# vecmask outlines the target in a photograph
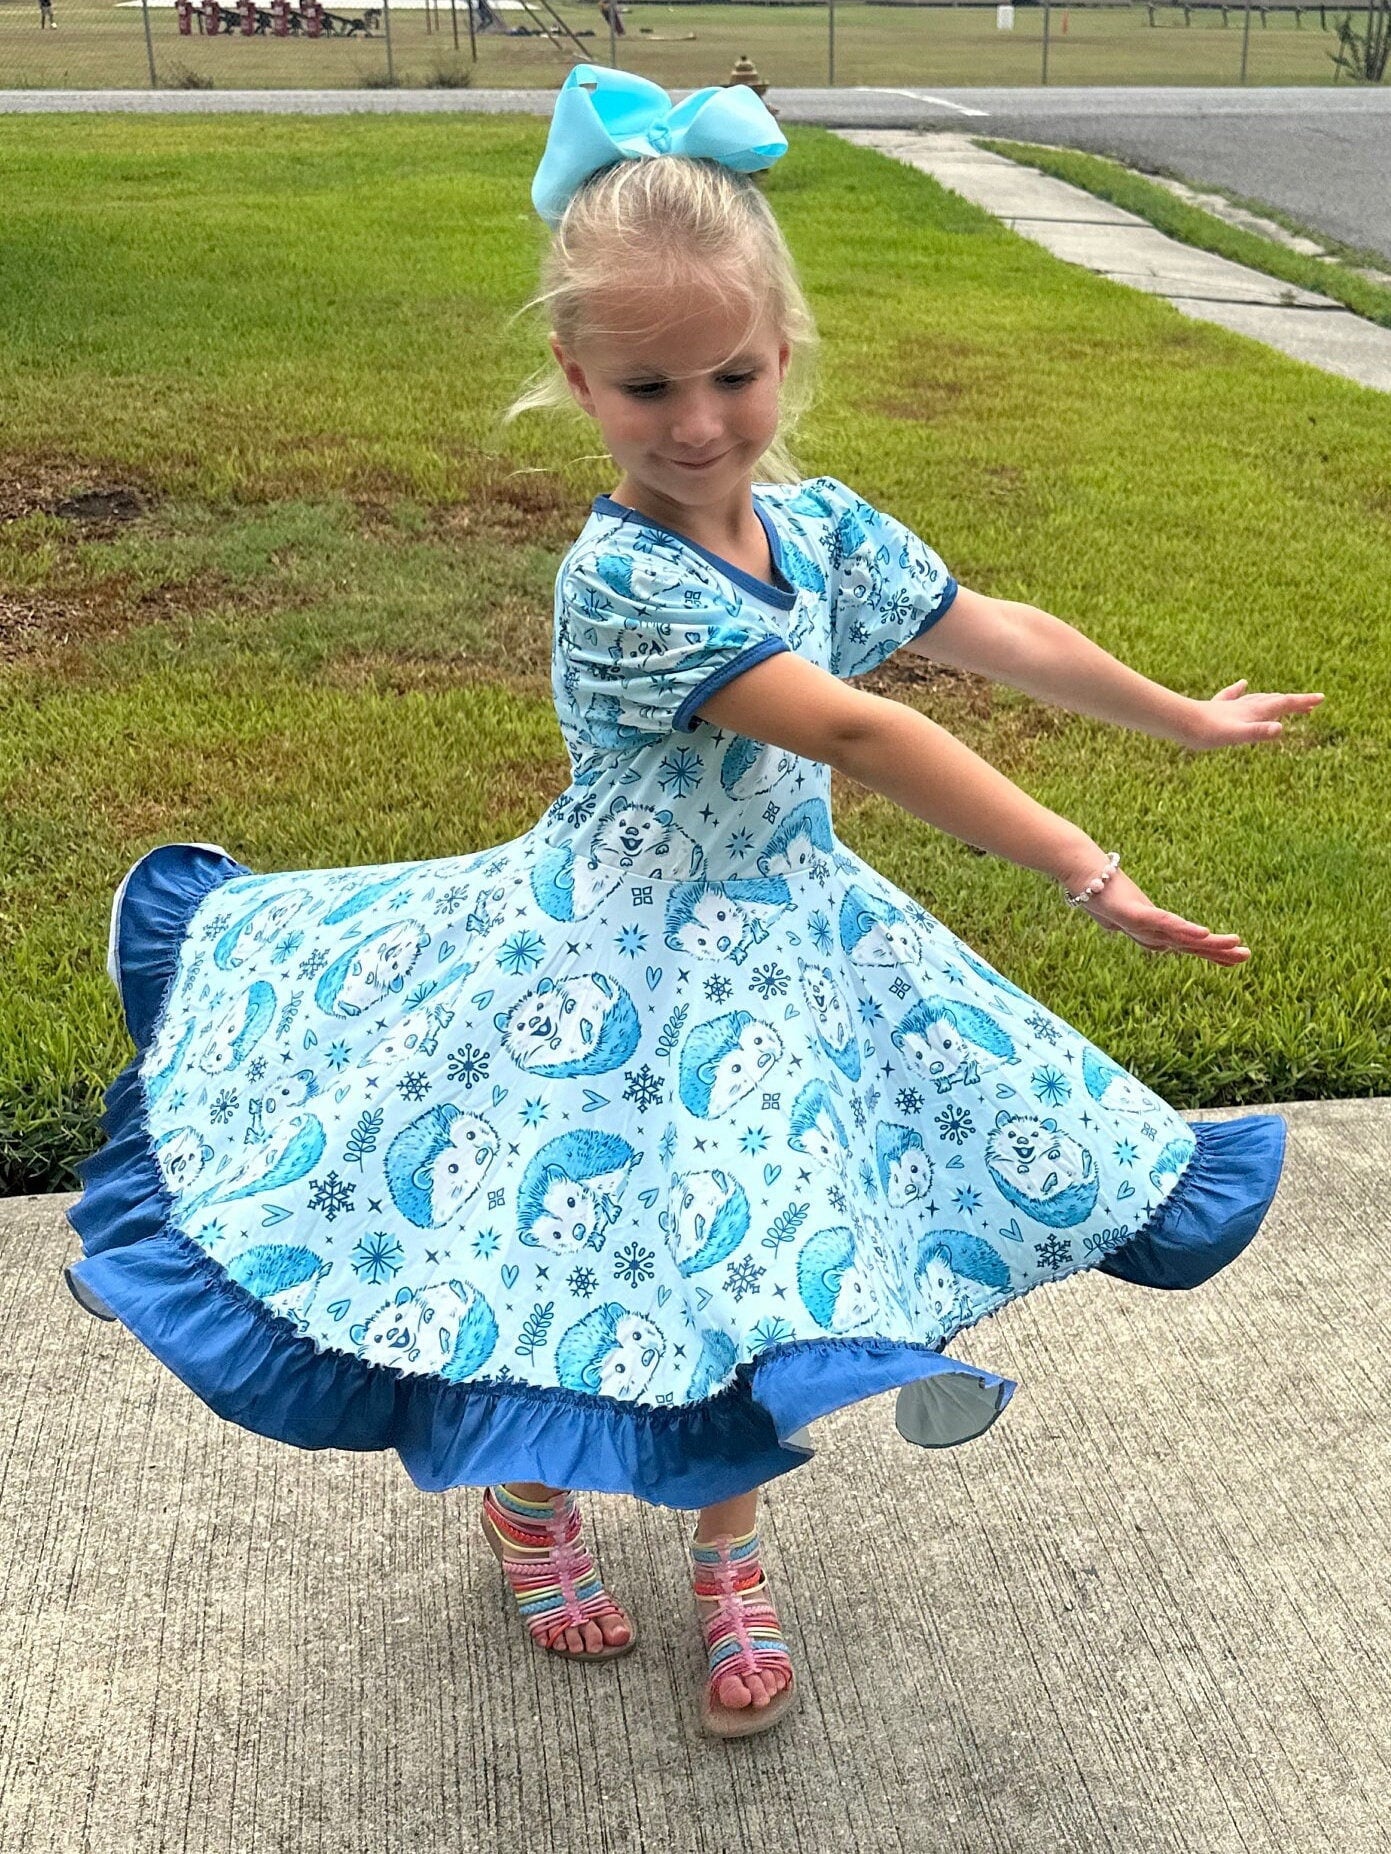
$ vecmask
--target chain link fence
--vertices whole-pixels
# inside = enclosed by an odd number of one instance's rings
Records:
[[[1368,31],[1388,0],[1352,8],[1299,0],[1262,4],[1236,0],[1129,0],[1120,4],[1027,0],[919,4],[917,0],[769,0],[762,4],[675,0],[627,5],[623,0],[369,0],[0,0],[0,88],[337,89],[392,87],[555,88],[576,61],[614,64],[677,90],[730,81],[737,61],[747,58],[775,101],[778,88],[832,85],[896,89],[1049,84],[1329,84],[1348,80],[1350,62],[1338,54],[1350,35]]]

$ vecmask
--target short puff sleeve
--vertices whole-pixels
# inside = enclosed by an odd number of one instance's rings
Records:
[[[563,693],[575,726],[599,748],[621,752],[676,731],[693,732],[700,724],[697,709],[723,685],[768,656],[790,647],[772,619],[694,558],[671,559],[658,552],[606,551],[602,548],[574,552],[563,565],[557,583],[556,618]]]
[[[828,522],[827,549],[831,571],[828,589],[832,638],[831,672],[843,678],[865,674],[940,619],[953,602],[959,586],[940,557],[910,527],[874,507],[834,478],[818,478],[802,487],[821,504]]]

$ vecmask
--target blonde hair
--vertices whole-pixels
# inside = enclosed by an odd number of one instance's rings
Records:
[[[726,302],[745,305],[747,320],[734,352],[768,321],[792,350],[781,390],[779,432],[758,466],[759,481],[796,482],[801,478],[786,440],[811,401],[817,331],[782,231],[754,179],[707,159],[663,156],[620,161],[584,182],[568,204],[542,261],[540,289],[516,314],[537,311],[567,353],[588,335],[606,332],[594,315],[598,298],[619,293],[630,279],[671,298],[694,273],[719,287]],[[530,409],[578,411],[563,373],[551,358],[501,416],[504,425]]]

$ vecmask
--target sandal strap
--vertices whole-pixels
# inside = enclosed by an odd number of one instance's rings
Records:
[[[502,1566],[524,1622],[535,1639],[548,1649],[570,1628],[611,1615],[624,1616],[605,1590],[590,1551],[578,1540],[583,1522],[573,1493],[566,1491],[547,1507],[534,1506],[488,1488],[484,1495],[484,1513],[509,1548],[525,1554],[519,1558],[503,1557]],[[526,1518],[517,1509],[527,1507]]]
[[[716,1697],[719,1682],[732,1673],[742,1678],[781,1665],[791,1667],[791,1654],[783,1638],[777,1612],[766,1594],[768,1584],[759,1560],[759,1540],[756,1530],[740,1540],[726,1537],[708,1541],[692,1541],[693,1588],[697,1597],[714,1600],[716,1608],[702,1614],[702,1625],[709,1661],[709,1691]]]

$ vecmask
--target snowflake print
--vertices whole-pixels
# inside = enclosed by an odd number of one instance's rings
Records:
[[[783,995],[788,989],[790,982],[790,976],[774,963],[765,967],[756,969],[752,972],[750,982],[753,989],[766,1001],[773,997]]]
[[[594,1271],[586,1267],[581,1266],[575,1268],[567,1278],[567,1287],[573,1296],[583,1300],[592,1297],[598,1286],[598,1278]]]
[[[235,1090],[224,1090],[211,1103],[208,1110],[210,1119],[216,1124],[224,1124],[230,1120],[238,1105],[238,1096]]]
[[[662,1136],[658,1150],[664,1164],[669,1165],[676,1147],[677,1139],[676,1130],[674,1124],[669,1124]]]
[[[325,1178],[312,1188],[308,1199],[310,1208],[322,1211],[327,1221],[332,1222],[342,1212],[351,1212],[353,1205],[353,1196],[357,1188],[356,1183],[340,1180],[335,1170],[331,1172]]]
[[[1041,1266],[1052,1269],[1062,1269],[1072,1257],[1068,1243],[1059,1237],[1051,1237],[1042,1242],[1036,1242],[1034,1246]]]
[[[345,1041],[340,1040],[332,1045],[327,1053],[327,1060],[336,1072],[340,1072],[348,1063],[350,1059],[348,1047]]]
[[[1123,1140],[1117,1143],[1114,1149],[1114,1155],[1117,1162],[1123,1166],[1128,1166],[1134,1163],[1137,1157],[1137,1148],[1131,1141]]]
[[[654,1272],[655,1253],[633,1242],[624,1249],[618,1251],[614,1258],[614,1278],[634,1287],[651,1278]]]
[[[731,1264],[724,1282],[725,1291],[737,1302],[742,1300],[746,1295],[757,1291],[759,1283],[767,1270],[753,1263],[752,1258],[745,1258],[736,1264]]]
[[[514,933],[503,945],[497,956],[497,964],[510,976],[524,976],[540,964],[544,955],[545,945],[540,935],[530,931]]]
[[[1035,1012],[1027,1018],[1027,1026],[1037,1038],[1052,1045],[1059,1041],[1059,1033],[1055,1026],[1040,1012]]]
[[[866,1123],[866,1112],[864,1103],[859,1095],[853,1097],[851,1105],[852,1113],[857,1129],[863,1130]]]
[[[877,1001],[866,996],[859,1001],[859,1013],[862,1021],[865,1025],[870,1025],[882,1018],[883,1012]]]
[[[258,1055],[247,1065],[247,1082],[254,1084],[259,1082],[263,1077],[266,1071],[266,1065],[264,1059]]]
[[[795,1329],[785,1320],[775,1317],[763,1320],[752,1329],[748,1336],[750,1345],[754,1351],[760,1353],[774,1346],[784,1343],[793,1338]]]
[[[894,1101],[896,1111],[907,1116],[913,1116],[920,1112],[923,1105],[923,1095],[916,1089],[911,1087],[900,1090]]]
[[[438,914],[454,914],[461,910],[469,899],[469,890],[465,887],[455,886],[439,897],[435,904],[434,911]]]
[[[487,1080],[490,1055],[470,1045],[466,1045],[453,1053],[449,1067],[449,1080],[462,1081],[470,1091],[475,1084]]]
[[[619,951],[629,957],[636,957],[643,953],[647,938],[646,933],[634,926],[627,926],[616,936],[615,943]]]
[[[829,865],[824,858],[818,855],[813,857],[808,865],[808,872],[812,879],[818,882],[824,881],[829,873]]]
[[[830,925],[824,913],[816,911],[809,918],[807,923],[809,934],[817,950],[824,955],[830,947],[832,940]]]
[[[969,1112],[959,1107],[951,1107],[936,1116],[936,1123],[943,1139],[955,1144],[962,1144],[976,1131]]]
[[[624,1070],[626,1085],[623,1098],[633,1102],[640,1113],[661,1102],[664,1096],[663,1082],[645,1065],[638,1071]]]
[[[524,1106],[521,1117],[524,1124],[529,1127],[540,1124],[547,1116],[548,1111],[540,1099],[527,1101]]]
[[[283,963],[292,957],[303,942],[303,933],[296,930],[283,936],[278,942],[273,957],[273,963]]]
[[[744,830],[739,830],[732,835],[726,847],[728,854],[732,857],[740,859],[747,857],[752,849],[753,840],[751,834]]]
[[[1071,1084],[1061,1071],[1051,1067],[1044,1067],[1035,1071],[1031,1079],[1031,1085],[1036,1099],[1051,1105],[1061,1105],[1069,1099],[1071,1092]]]
[[[404,1251],[398,1240],[387,1231],[375,1231],[361,1239],[352,1252],[352,1264],[359,1277],[372,1285],[377,1285],[392,1278],[404,1264]]]
[[[431,1085],[424,1072],[412,1071],[404,1075],[399,1085],[400,1093],[409,1102],[416,1103],[423,1099],[430,1091]]]
[[[490,1228],[479,1233],[473,1244],[474,1256],[480,1259],[487,1259],[496,1253],[500,1245],[500,1235]]]
[[[740,1143],[741,1150],[749,1154],[756,1154],[765,1150],[768,1143],[766,1132],[760,1127],[748,1127],[742,1137]]]
[[[970,1215],[978,1208],[981,1202],[981,1194],[968,1186],[958,1187],[953,1196],[953,1201],[956,1208],[962,1214]]]
[[[710,1003],[725,1003],[732,994],[732,983],[722,975],[715,975],[705,981],[704,988]]]
[[[668,753],[660,763],[657,776],[662,787],[674,797],[683,798],[689,796],[699,784],[702,766],[700,756],[693,749],[683,748],[673,753]]]
[[[840,1214],[844,1214],[846,1206],[845,1195],[838,1185],[828,1189],[827,1197],[833,1208]]]

